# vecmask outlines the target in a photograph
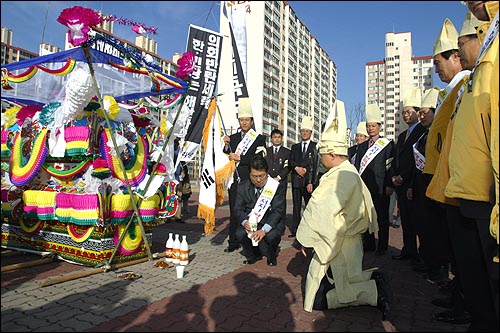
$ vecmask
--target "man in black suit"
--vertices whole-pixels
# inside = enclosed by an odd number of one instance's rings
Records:
[[[360,144],[368,140],[369,136],[366,129],[366,122],[363,121],[358,123],[356,132],[355,137],[355,142],[356,144],[348,148],[348,157],[349,161],[353,164],[355,163],[356,153],[358,148]]]
[[[361,143],[358,147],[354,164],[366,186],[369,190],[377,213],[377,220],[379,228],[378,235],[378,244],[376,245],[374,234],[366,232],[363,236],[363,245],[365,251],[376,251],[377,256],[385,254],[388,248],[389,228],[389,209],[390,197],[393,191],[390,174],[390,166],[392,161],[394,144],[392,140],[380,136],[381,124],[380,110],[377,104],[369,104],[366,108],[366,128],[369,136],[369,140]]]
[[[257,154],[251,161],[249,167],[249,174],[250,178],[241,182],[238,186],[235,207],[233,213],[238,225],[236,234],[239,241],[243,247],[243,254],[246,258],[244,264],[250,265],[261,259],[264,253],[267,257],[267,265],[276,267],[277,263],[276,257],[278,248],[284,228],[284,224],[281,217],[285,199],[286,189],[286,183],[279,182],[269,177],[266,159]],[[256,231],[251,231],[250,216],[255,212],[262,217],[258,222]],[[259,243],[256,246],[252,245],[252,240]]]
[[[396,191],[398,203],[398,207],[400,211],[401,224],[403,231],[403,247],[400,254],[393,255],[392,259],[399,260],[413,259],[413,264],[422,265],[418,256],[417,241],[417,235],[415,225],[414,202],[408,199],[408,189],[414,176],[415,170],[415,161],[413,151],[413,146],[425,131],[425,127],[418,121],[418,112],[421,106],[421,89],[418,87],[412,87],[406,93],[403,100],[403,108],[402,113],[403,119],[409,128],[399,135],[395,146],[394,159],[391,167],[392,179],[392,183]]]
[[[269,168],[269,175],[274,179],[278,181],[283,184],[285,188],[287,187],[289,170],[288,163],[290,153],[290,149],[282,146],[283,132],[278,129],[274,129],[271,133],[271,138],[272,146],[267,147],[266,160],[268,164]],[[282,216],[282,220],[286,220],[286,199],[285,204],[283,210]]]
[[[235,205],[238,184],[242,181],[249,179],[249,164],[252,158],[259,154],[265,155],[265,138],[262,134],[257,134],[253,129],[254,122],[253,115],[249,98],[239,98],[239,106],[238,119],[241,131],[235,133],[229,136],[224,137],[225,146],[223,151],[229,155],[229,159],[235,161],[237,166],[234,175],[234,180],[228,192],[229,196],[230,213],[229,234],[228,247],[223,251],[229,253],[235,251],[241,246],[236,236],[236,231],[239,223],[236,219],[233,212]]]
[[[289,167],[291,171],[292,192],[293,206],[293,218],[289,226],[290,231],[289,238],[294,238],[301,218],[302,201],[303,199],[306,206],[312,194],[316,182],[315,178],[317,174],[316,168],[318,167],[318,162],[317,143],[311,140],[313,126],[313,122],[312,118],[308,116],[304,116],[302,120],[300,132],[302,141],[292,145],[289,161]]]

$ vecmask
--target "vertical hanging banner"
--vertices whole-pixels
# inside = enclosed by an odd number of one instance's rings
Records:
[[[200,145],[202,136],[202,131],[207,117],[209,104],[211,99],[214,94],[217,82],[220,64],[222,41],[223,36],[221,34],[198,26],[190,25],[186,51],[194,52],[195,58],[194,65],[195,69],[191,75],[190,83],[181,112],[189,115],[185,125],[186,129],[185,131],[184,144],[177,160],[187,162],[192,160],[196,153]]]
[[[247,52],[246,29],[246,13],[243,8],[233,11],[232,6],[230,11],[228,11],[227,1],[224,1],[223,14],[228,20],[232,43],[232,72],[235,102],[236,110],[239,110],[239,98],[244,97],[249,97],[246,81],[246,60]],[[237,33],[233,32],[233,25]],[[242,59],[244,62],[242,65]]]

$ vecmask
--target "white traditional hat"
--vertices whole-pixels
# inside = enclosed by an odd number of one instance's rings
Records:
[[[422,98],[422,103],[421,107],[424,108],[431,108],[435,109],[437,104],[438,97],[440,89],[439,87],[435,87],[425,91]]]
[[[446,18],[444,22],[440,32],[434,44],[434,55],[436,55],[449,50],[458,49],[458,33],[452,22],[447,18]]]
[[[476,34],[476,28],[480,25],[487,22],[479,20],[469,11],[466,12],[465,18],[458,37],[460,37],[468,35]]]
[[[381,123],[381,112],[377,104],[370,104],[366,106],[366,123]]]
[[[313,121],[312,117],[308,116],[303,116],[300,128],[301,130],[303,129],[307,129],[312,131],[313,129]]]
[[[406,92],[403,99],[403,107],[407,107],[410,106],[420,108],[422,104],[422,97],[421,88],[419,87],[410,87]]]
[[[333,151],[335,154],[347,156],[348,147],[347,140],[347,126],[344,101],[336,100],[333,107],[331,109],[325,124],[325,129],[321,136],[321,139],[318,146],[320,154],[325,154]]]
[[[364,135],[368,137],[369,136],[367,132],[366,126],[366,122],[359,122],[357,126],[356,133],[354,134],[360,134]]]
[[[238,99],[239,103],[238,118],[253,118],[253,114],[251,106],[251,102],[249,97],[243,97]]]

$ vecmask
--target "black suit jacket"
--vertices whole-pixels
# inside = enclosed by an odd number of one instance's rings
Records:
[[[309,184],[315,184],[317,175],[318,160],[317,143],[310,140],[306,153],[302,155],[302,141],[293,145],[292,144],[289,160],[289,166],[291,173],[291,177],[292,187],[295,188],[305,187]],[[295,170],[296,165],[307,169],[306,175],[304,177],[300,177]]]
[[[418,123],[410,134],[407,140],[405,141],[406,134],[408,129],[402,132],[398,137],[397,142],[395,145],[394,159],[392,163],[392,175],[400,175],[403,179],[403,184],[395,190],[404,194],[410,185],[416,171],[413,151],[413,146],[425,131],[425,127],[419,123]]]
[[[288,162],[291,150],[282,146],[280,147],[276,156],[274,156],[274,145],[266,148],[267,153],[266,154],[266,160],[268,164],[269,168],[269,175],[274,178],[279,175],[281,178],[280,182],[286,183],[288,175],[290,171],[288,166]]]
[[[383,149],[366,167],[361,176],[370,193],[375,193],[381,195],[385,195],[385,186],[393,187],[391,177],[391,162],[393,155],[394,144],[392,139]],[[354,165],[359,172],[361,161],[369,147],[369,140],[358,145],[355,162]]]
[[[237,177],[239,174],[240,180],[244,180],[249,179],[249,165],[252,158],[256,156],[255,150],[256,152],[257,147],[261,146],[265,148],[265,137],[259,133],[258,136],[245,154],[240,156],[240,160],[237,168],[237,172],[234,173],[234,181],[236,185],[238,181]],[[230,135],[229,149],[224,149],[224,152],[227,153],[235,152],[238,145],[242,141],[241,132],[238,132]]]
[[[253,209],[258,198],[256,192],[256,188],[250,180],[245,180],[240,183],[237,188],[237,193],[235,207],[234,209],[235,219],[239,224],[248,219],[248,215]],[[265,224],[269,225],[274,229],[278,229],[281,233],[284,229],[284,224],[281,219],[282,215],[282,211],[285,204],[286,187],[281,181],[268,209],[258,225],[258,230]]]
[[[356,145],[358,144],[354,145],[348,148],[348,158],[350,162],[353,162],[352,159],[356,154],[358,149],[358,145]]]

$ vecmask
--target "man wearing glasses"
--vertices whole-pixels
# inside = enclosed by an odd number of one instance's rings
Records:
[[[236,232],[236,236],[243,248],[243,255],[247,258],[243,263],[247,265],[251,265],[262,258],[263,254],[267,256],[267,264],[270,266],[277,266],[277,256],[278,246],[281,240],[281,236],[284,230],[284,224],[281,218],[285,200],[286,188],[286,183],[282,183],[268,176],[268,164],[264,157],[257,155],[250,161],[249,168],[249,179],[241,182],[238,186],[234,212],[234,217],[239,225]],[[257,224],[252,226],[252,222]]]

